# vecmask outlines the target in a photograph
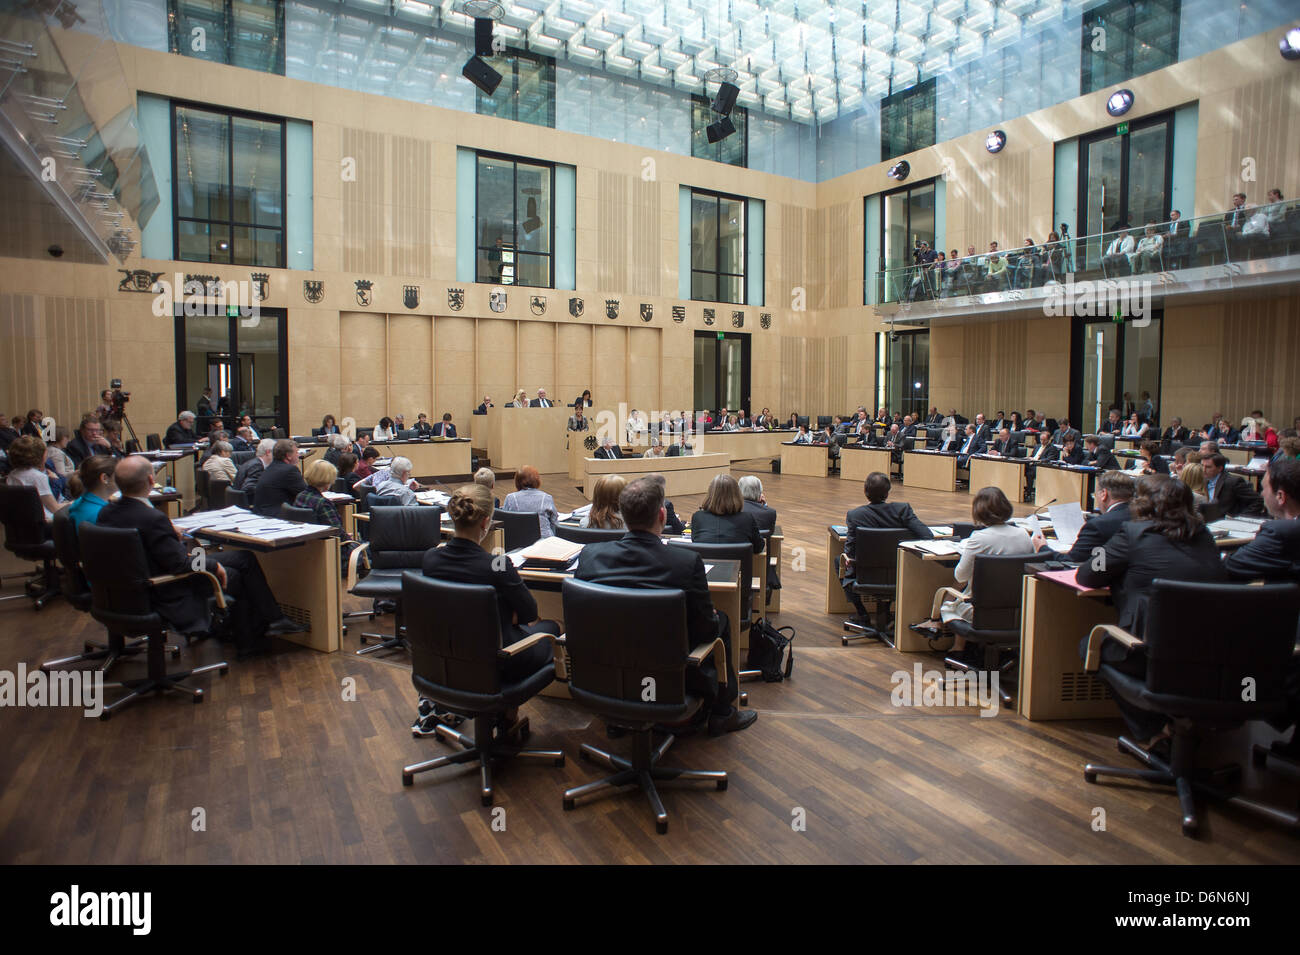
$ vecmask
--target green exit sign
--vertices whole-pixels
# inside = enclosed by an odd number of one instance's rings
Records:
[[[716,333],[718,341],[719,340],[724,340],[726,334],[722,332],[718,332]]]
[[[227,305],[227,317],[239,317],[239,305]]]
[[[1129,132],[1129,124],[1125,122],[1118,124],[1117,129],[1117,135],[1127,135]]]

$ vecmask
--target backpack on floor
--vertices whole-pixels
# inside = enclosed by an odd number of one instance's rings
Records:
[[[754,624],[749,631],[750,642],[747,659],[747,668],[761,671],[763,680],[767,682],[778,682],[790,678],[793,666],[793,641],[795,637],[795,630],[792,626],[774,627],[764,619]]]

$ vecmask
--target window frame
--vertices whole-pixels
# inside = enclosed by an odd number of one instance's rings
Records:
[[[197,262],[236,267],[263,268],[286,268],[288,237],[287,177],[287,118],[185,100],[171,99],[169,103],[171,155],[173,259],[177,261]],[[179,178],[177,174],[178,142],[176,119],[178,108],[199,110],[225,116],[230,130],[227,166],[231,195],[229,200],[230,216],[226,221],[231,250],[230,262],[221,262],[208,259],[183,258],[180,254],[181,222],[197,222],[212,225],[222,220],[203,219],[179,215]],[[275,228],[254,223],[238,222],[234,219],[234,180],[233,160],[234,154],[233,121],[235,117],[280,124],[280,205],[283,224],[278,228],[281,238],[278,261],[273,264],[261,263],[238,263],[234,261],[234,228],[241,227],[253,230]]]
[[[242,68],[250,68],[234,63],[235,31],[234,0],[225,0],[220,14],[223,37],[224,59],[216,60],[196,56],[186,51],[181,41],[180,24],[183,16],[189,16],[180,10],[178,0],[167,0],[168,22],[168,41],[169,51],[174,54]],[[275,75],[286,76],[286,14],[284,1],[271,4],[275,15],[277,34],[275,61],[272,69],[255,71]]]
[[[937,144],[937,77],[931,77],[917,82],[906,88],[882,97],[879,102],[880,118],[880,153],[882,162],[890,162],[902,156]],[[897,145],[886,134],[886,118],[888,108],[902,106],[911,100],[928,96],[929,100],[932,125],[929,130],[928,142],[915,142],[909,137],[905,148],[891,154],[887,146]]]
[[[716,149],[720,155],[722,145],[726,140],[711,144],[707,143],[705,127],[695,127],[697,108],[702,108],[707,115],[718,116],[711,109],[711,100],[699,93],[691,95],[691,158],[699,158],[739,168],[749,168],[748,138],[749,126],[749,112],[747,108],[739,105],[734,106],[731,112],[733,117],[738,113],[744,118],[743,125],[737,124],[737,135],[741,135],[741,162],[731,163],[717,157],[696,152],[697,135],[704,137],[704,144],[709,149]]]
[[[495,101],[496,96],[501,93],[500,87],[492,97],[484,94],[482,90],[476,89],[475,102],[475,114],[493,118],[525,123],[543,128],[556,128],[557,70],[556,58],[549,55],[515,47],[506,47],[503,52],[488,59],[503,58],[509,60],[510,70],[508,74],[502,73],[503,81],[508,77],[510,81],[510,88],[504,95],[511,98],[513,115],[503,115],[499,113],[483,113],[480,107],[484,101]],[[547,102],[547,122],[543,124],[519,118],[519,104],[517,95],[519,88],[519,72],[518,63],[520,58],[529,60],[549,69],[550,95]]]
[[[475,284],[508,285],[524,288],[555,288],[555,234],[556,204],[555,197],[556,175],[556,163],[546,160],[486,150],[475,150],[475,168],[474,187],[475,191],[474,244]],[[489,251],[490,247],[479,245],[480,233],[479,224],[480,220],[479,161],[482,157],[512,163],[512,191],[513,217],[516,241],[513,250],[516,268],[515,281],[508,283],[486,281],[480,277],[478,269],[480,251]],[[526,285],[518,282],[518,256],[520,252],[517,241],[517,232],[519,228],[518,203],[518,166],[520,162],[531,165],[546,167],[549,171],[550,188],[549,245],[548,253],[526,252],[522,254],[548,258],[550,266],[548,270],[549,284],[544,286]]]
[[[748,266],[750,237],[748,197],[690,186],[690,194],[691,222],[694,223],[694,201],[697,194],[711,198],[715,201],[715,215],[718,220],[715,230],[715,269],[698,269],[694,267],[694,241],[692,245],[690,258],[691,290],[691,301],[713,302],[721,304],[748,305]],[[720,217],[720,202],[724,199],[740,202],[742,217],[742,232],[741,273],[725,272],[716,267],[721,258],[719,254],[721,240]],[[715,280],[715,297],[717,286],[716,282],[719,277],[738,278],[742,294],[740,302],[732,302],[718,298],[695,298],[694,277],[697,273],[704,275],[712,275]]]

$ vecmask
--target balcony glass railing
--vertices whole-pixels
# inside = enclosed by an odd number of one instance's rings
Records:
[[[926,265],[913,265],[880,271],[868,279],[866,303],[874,289],[877,303],[909,303],[1039,288],[1070,281],[1095,281],[1237,263],[1300,253],[1300,205],[1282,201],[1179,222],[1146,227],[1116,231]]]

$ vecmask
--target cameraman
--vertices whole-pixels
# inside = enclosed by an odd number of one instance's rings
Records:
[[[175,445],[187,444],[192,445],[198,443],[198,437],[194,428],[196,417],[195,413],[188,410],[182,410],[175,423],[168,427],[164,439],[164,446],[170,448]]]
[[[114,409],[113,394],[113,389],[105,389],[101,394],[101,401],[98,407],[95,409],[94,416],[102,422],[112,417]]]
[[[87,458],[97,455],[112,455],[112,449],[105,435],[103,426],[99,417],[93,414],[87,414],[82,417],[77,436],[67,443],[65,452],[77,467]]]

